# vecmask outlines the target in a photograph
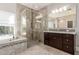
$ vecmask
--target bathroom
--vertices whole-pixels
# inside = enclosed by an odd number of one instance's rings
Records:
[[[79,14],[78,15],[79,11],[78,12],[79,8],[79,4],[72,3],[74,4],[68,3],[3,3],[1,4],[0,2],[0,19],[1,17],[0,22],[0,55],[19,55],[21,54],[26,55],[30,54],[41,55],[39,54],[43,55],[47,55],[45,54],[51,55],[49,54],[56,55],[67,55],[65,54],[72,55],[78,55],[79,53],[79,38],[78,40],[79,36],[79,29],[78,31],[79,27],[79,22],[78,18]],[[67,43],[66,41],[67,39]],[[53,40],[54,39],[56,40]]]

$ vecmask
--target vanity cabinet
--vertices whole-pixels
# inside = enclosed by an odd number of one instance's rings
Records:
[[[62,50],[71,54],[74,54],[74,39],[75,35],[74,34],[70,34],[58,33],[44,32],[44,44],[48,45],[52,47],[54,47],[58,49]]]

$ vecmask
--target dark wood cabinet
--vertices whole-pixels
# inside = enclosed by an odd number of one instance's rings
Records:
[[[68,34],[58,33],[44,32],[44,42],[45,44],[50,46],[53,47],[57,48],[58,49],[62,50],[71,54],[74,54],[74,39],[75,35],[71,34]]]

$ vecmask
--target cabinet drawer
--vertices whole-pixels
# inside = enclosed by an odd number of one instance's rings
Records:
[[[74,35],[70,34],[65,34],[64,33],[63,38],[68,39],[74,39]]]
[[[74,47],[69,45],[63,45],[63,50],[66,52],[71,53],[69,54],[74,54]]]
[[[63,44],[67,44],[72,46],[73,44],[74,46],[74,39],[70,39],[66,38],[67,39],[63,39]]]

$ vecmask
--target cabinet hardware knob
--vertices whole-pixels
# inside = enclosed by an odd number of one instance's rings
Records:
[[[68,46],[67,47],[68,49]]]
[[[69,41],[68,39],[67,42]]]
[[[54,39],[56,39],[55,37]]]

